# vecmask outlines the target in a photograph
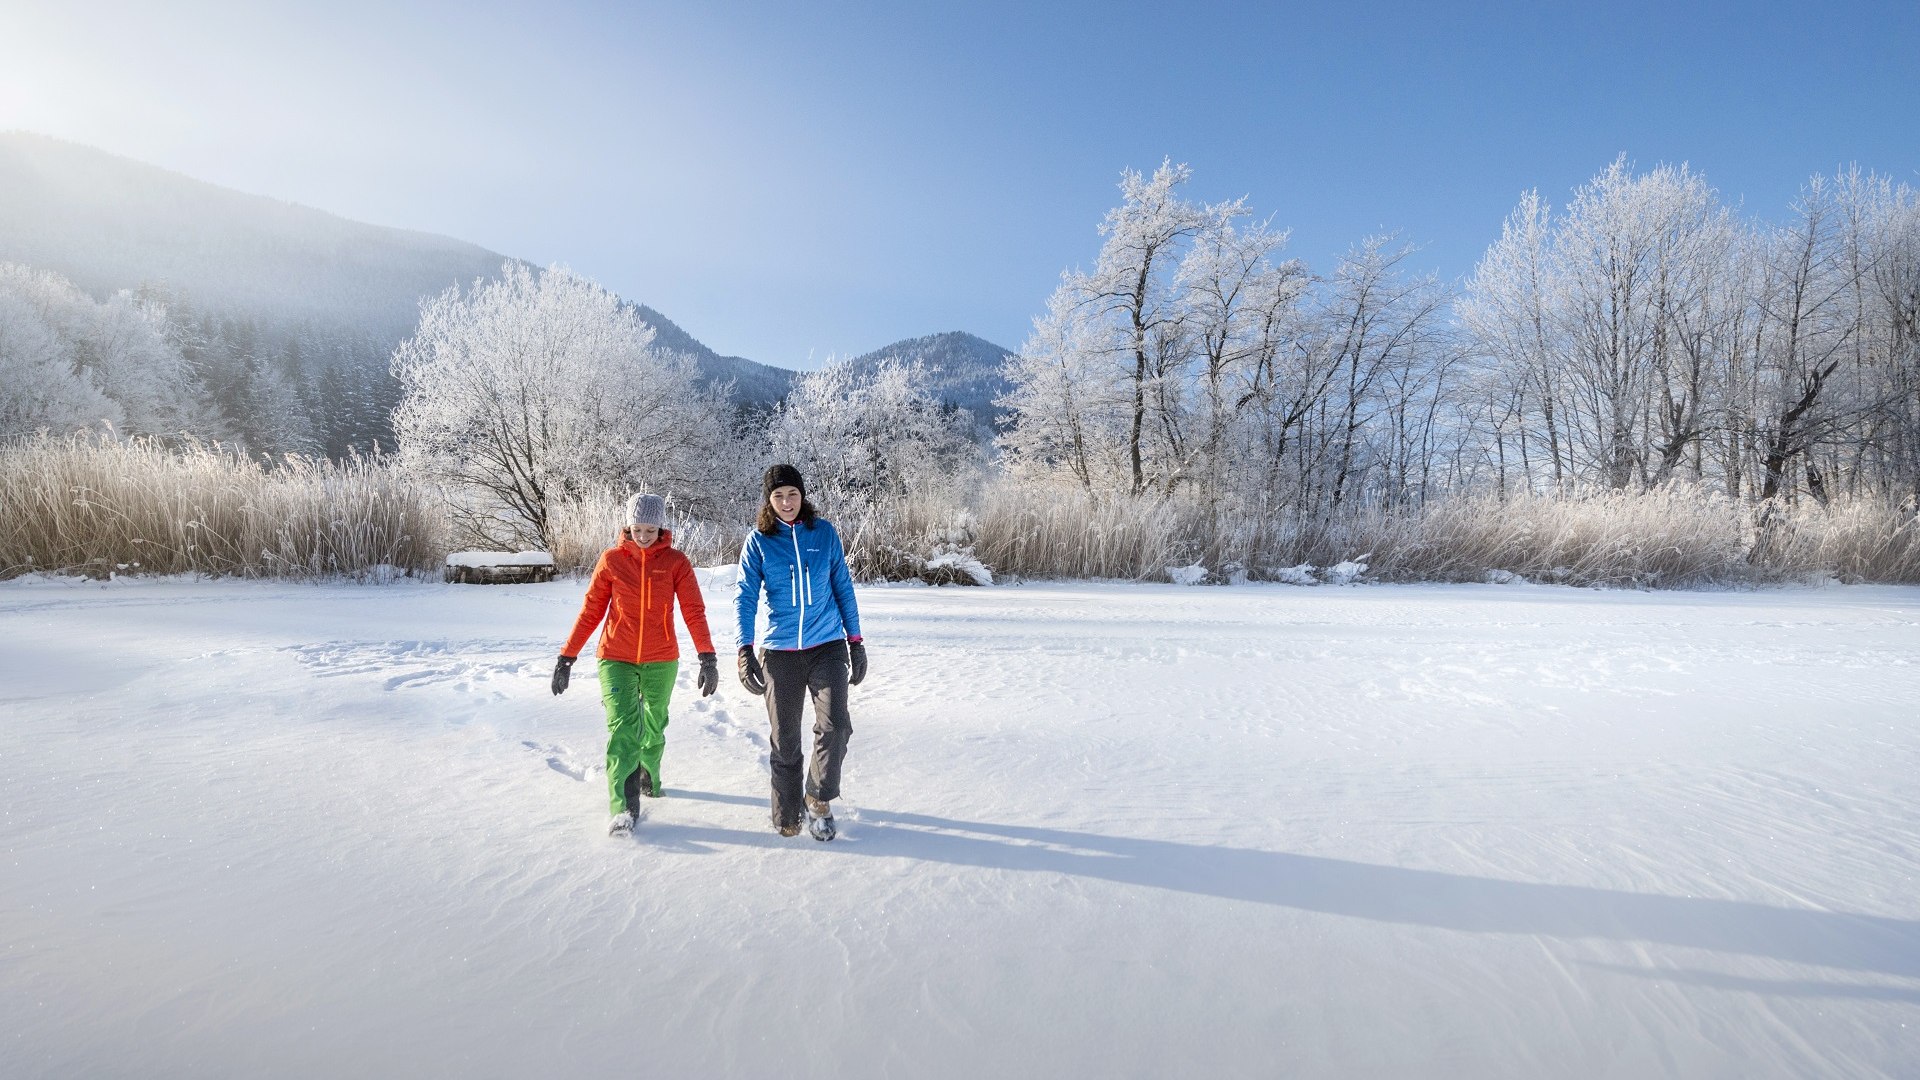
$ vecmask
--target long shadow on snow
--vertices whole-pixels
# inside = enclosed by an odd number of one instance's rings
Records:
[[[1322,857],[950,819],[862,808],[856,843],[825,845],[833,854],[912,858],[1011,871],[1063,874],[1373,920],[1473,932],[1644,941],[1920,979],[1920,921],[1774,906],[1742,901],[1664,896],[1588,887],[1530,883],[1379,865]],[[677,838],[686,842],[737,843],[742,836],[733,830],[676,828]],[[687,798],[763,807],[765,800],[702,792],[674,792]]]
[[[1581,962],[1582,967],[1620,975],[1700,986],[1722,990],[1748,992],[1791,997],[1816,997],[1920,1003],[1920,990],[1896,986],[1801,980],[1780,981],[1750,978],[1697,970],[1640,968],[1618,965]]]

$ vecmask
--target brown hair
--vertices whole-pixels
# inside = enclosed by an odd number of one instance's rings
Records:
[[[765,536],[777,536],[780,520],[773,510],[769,502],[763,499],[758,510],[755,523],[756,530]],[[817,516],[817,511],[811,502],[803,496],[800,510],[796,520],[809,526],[813,525]]]

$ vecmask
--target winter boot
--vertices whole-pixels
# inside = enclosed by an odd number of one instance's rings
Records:
[[[626,807],[638,819],[640,812],[638,800],[640,796],[657,797],[650,774],[644,766],[639,766],[631,773],[623,784],[623,796]]]
[[[794,820],[783,820],[776,810],[771,816],[772,823],[777,832],[784,837],[792,837],[799,833],[801,826],[799,822]]]
[[[631,835],[635,821],[634,813],[624,811],[612,818],[608,831],[610,836],[617,837],[625,837]]]
[[[809,834],[818,841],[829,841],[835,838],[837,832],[830,806],[827,802],[808,797],[806,801],[806,824]]]

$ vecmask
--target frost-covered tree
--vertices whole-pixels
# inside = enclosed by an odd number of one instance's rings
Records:
[[[1500,403],[1490,414],[1501,486],[1505,485],[1507,448],[1510,435],[1523,468],[1531,475],[1531,457],[1546,455],[1545,469],[1557,489],[1568,480],[1563,406],[1564,361],[1568,348],[1559,316],[1552,236],[1552,210],[1536,190],[1528,190],[1503,224],[1500,236],[1481,259],[1456,308],[1456,315],[1491,364],[1481,386],[1482,396]],[[1530,454],[1529,433],[1538,452]]]
[[[1106,216],[1100,259],[1093,274],[1066,273],[1024,347],[1005,366],[1012,422],[998,441],[1016,475],[1069,477],[1092,498],[1111,493],[1197,499],[1211,514],[1258,513],[1290,505],[1336,507],[1355,494],[1401,497],[1427,487],[1428,463],[1455,359],[1442,316],[1449,297],[1434,281],[1403,272],[1410,248],[1389,249],[1387,239],[1369,240],[1342,262],[1329,281],[1318,282],[1301,263],[1280,258],[1287,233],[1253,222],[1244,200],[1197,206],[1177,196],[1187,169],[1166,164],[1150,181],[1130,172],[1122,181],[1123,204]]]
[[[229,393],[236,406],[234,424],[243,442],[255,452],[276,455],[317,453],[321,447],[308,406],[302,395],[302,380],[295,362],[285,356],[252,354],[236,358],[240,377]]]
[[[1160,464],[1162,477],[1178,468],[1179,430],[1168,422],[1177,410],[1169,398],[1179,388],[1171,380],[1183,366],[1191,343],[1178,271],[1183,245],[1212,220],[1229,220],[1243,211],[1237,206],[1220,210],[1198,206],[1182,198],[1176,190],[1190,179],[1191,169],[1166,161],[1149,179],[1129,170],[1120,184],[1124,202],[1109,213],[1100,230],[1105,240],[1088,286],[1097,338],[1087,344],[1098,353],[1118,355],[1124,368],[1129,399],[1127,444],[1131,492],[1139,495],[1148,485],[1146,446],[1156,433],[1146,430],[1149,409],[1157,409],[1161,419],[1160,435],[1167,436],[1166,457]]]
[[[1087,326],[1092,314],[1082,300],[1086,293],[1083,276],[1069,271],[1047,304],[1047,313],[1034,319],[1034,331],[1019,351],[1007,359],[1002,371],[1010,389],[995,402],[1009,412],[1009,425],[996,441],[1005,452],[1009,470],[1029,480],[1043,482],[1054,476],[1066,477],[1089,495],[1126,471],[1126,397],[1123,380],[1117,377],[1109,358],[1086,346],[1094,332]]]
[[[458,521],[475,541],[550,545],[549,515],[557,500],[575,499],[610,485],[641,487],[674,495],[686,506],[724,497],[711,486],[728,434],[721,392],[698,390],[692,362],[653,349],[653,330],[614,294],[561,267],[537,272],[509,261],[499,279],[445,292],[423,303],[419,330],[396,350],[391,367],[405,394],[392,419],[403,463],[448,485]]]
[[[811,498],[830,512],[843,513],[888,509],[917,494],[955,499],[964,496],[978,479],[982,459],[969,412],[943,407],[928,390],[925,364],[884,358],[865,376],[851,362],[839,361],[803,376],[769,421],[768,440],[773,457],[793,463],[808,477]]]
[[[1577,430],[1592,466],[1608,486],[1618,488],[1649,479],[1658,471],[1657,454],[1674,452],[1655,445],[1656,398],[1675,392],[1675,372],[1688,364],[1678,353],[1676,314],[1687,312],[1725,254],[1726,215],[1704,178],[1682,166],[1663,166],[1637,176],[1623,155],[1593,180],[1576,191],[1557,237],[1559,304],[1568,346],[1567,385],[1582,423]],[[1670,406],[1682,413],[1697,406],[1699,390],[1682,375],[1678,392],[1684,398]],[[1699,434],[1690,417],[1669,418],[1681,449]]]
[[[1809,454],[1816,442],[1841,431],[1855,411],[1873,404],[1845,391],[1873,391],[1836,378],[1851,357],[1860,325],[1852,304],[1859,275],[1848,250],[1844,216],[1832,184],[1817,176],[1804,188],[1795,206],[1795,221],[1763,231],[1761,254],[1766,273],[1758,296],[1760,348],[1756,356],[1753,423],[1762,460],[1762,500],[1779,495],[1791,462],[1805,457],[1807,490],[1820,501],[1826,500],[1826,479]]]
[[[140,301],[127,291],[120,291],[94,308],[87,361],[94,367],[103,386],[126,410],[126,431],[143,434],[198,433],[212,421],[201,399],[199,382],[180,351],[167,340],[169,314],[161,304]]]
[[[1288,235],[1259,222],[1243,229],[1234,222],[1245,214],[1243,201],[1209,208],[1208,218],[1182,260],[1177,277],[1186,307],[1187,340],[1193,344],[1193,416],[1187,419],[1196,430],[1188,441],[1187,470],[1206,500],[1217,507],[1230,490],[1243,489],[1249,480],[1246,441],[1235,436],[1245,427],[1246,409],[1262,397],[1263,377],[1271,378],[1276,369],[1276,351],[1297,332],[1297,309],[1312,280],[1298,260],[1276,261]],[[1176,420],[1163,409],[1163,415],[1170,424]]]
[[[1168,161],[1149,178],[1129,169],[1121,179],[1122,204],[1108,213],[1099,230],[1104,240],[1092,274],[1067,273],[1024,352],[1033,354],[1028,361],[1011,363],[1006,371],[1012,387],[1000,403],[1014,412],[1014,434],[1005,445],[1017,454],[1068,452],[1069,466],[1090,490],[1112,480],[1095,474],[1097,449],[1106,449],[1106,431],[1119,427],[1126,465],[1125,488],[1137,495],[1151,486],[1167,486],[1178,477],[1183,434],[1176,421],[1184,389],[1178,380],[1193,350],[1178,271],[1189,240],[1209,221],[1209,209],[1184,199],[1177,190],[1190,179],[1189,167]],[[1019,433],[1029,419],[1040,427],[1034,438]],[[1066,395],[1062,378],[1071,378],[1076,391]],[[1212,217],[1233,217],[1235,210],[1215,210]]]
[[[64,430],[101,423],[126,434],[155,435],[206,434],[211,417],[201,405],[202,391],[187,360],[167,338],[168,322],[165,308],[123,291],[99,303],[58,275],[9,264],[0,265],[0,371],[5,374],[0,409],[19,430]]]
[[[1863,435],[1862,464],[1875,470],[1876,484],[1920,498],[1920,192],[1907,185],[1851,170],[1840,179],[1850,222],[1859,293],[1856,307],[1862,324],[1858,339],[1861,366],[1878,373],[1883,405]]]
[[[1503,461],[1511,438],[1528,470],[1557,486],[1576,481],[1619,487],[1662,483],[1689,461],[1697,475],[1706,439],[1725,428],[1725,376],[1749,326],[1750,307],[1741,272],[1742,231],[1704,178],[1685,167],[1662,165],[1642,175],[1622,156],[1577,191],[1559,216],[1534,192],[1526,192],[1477,268],[1459,308],[1460,321],[1495,374],[1482,385],[1505,396],[1494,435]]]
[[[1449,298],[1432,277],[1408,275],[1403,265],[1415,249],[1404,245],[1392,247],[1393,237],[1370,237],[1340,260],[1323,298],[1315,340],[1307,347],[1323,354],[1330,382],[1317,419],[1318,475],[1308,487],[1313,497],[1336,509],[1365,484],[1374,469],[1387,467],[1391,459],[1381,433],[1375,434],[1375,418],[1391,417],[1403,424],[1415,418],[1408,410],[1420,404],[1395,394],[1426,393],[1444,368],[1448,351],[1441,315]]]
[[[74,367],[58,331],[25,296],[7,286],[7,276],[17,268],[0,266],[0,435],[28,434],[37,431],[68,432],[99,424],[118,426],[123,416],[120,407]]]

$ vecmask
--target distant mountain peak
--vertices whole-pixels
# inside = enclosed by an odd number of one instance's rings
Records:
[[[655,330],[654,347],[692,356],[703,380],[710,383],[730,380],[734,383],[733,400],[739,404],[765,407],[777,403],[787,395],[799,373],[790,369],[764,364],[741,357],[720,355],[664,315],[647,305],[635,303],[633,307],[640,318]]]
[[[306,332],[364,342],[364,364],[384,380],[386,354],[416,327],[421,299],[496,276],[508,257],[451,237],[361,223],[296,203],[237,191],[72,141],[21,131],[0,132],[0,260],[56,272],[97,298],[145,286],[189,304],[196,314],[248,321],[264,338],[283,339]],[[870,368],[886,357],[924,361],[935,396],[989,420],[994,396],[1003,390],[999,368],[1010,351],[957,329],[899,341],[851,361]],[[735,356],[721,356],[651,306],[630,302],[640,318],[655,328],[657,346],[691,356],[706,381],[733,381],[736,403],[766,407],[783,400],[801,373]]]
[[[929,392],[946,404],[968,409],[983,427],[990,426],[1000,412],[992,402],[1008,388],[1002,371],[1006,358],[1013,355],[1012,351],[965,331],[949,331],[898,341],[851,360],[856,369],[877,367],[883,360],[919,361],[927,367]]]

